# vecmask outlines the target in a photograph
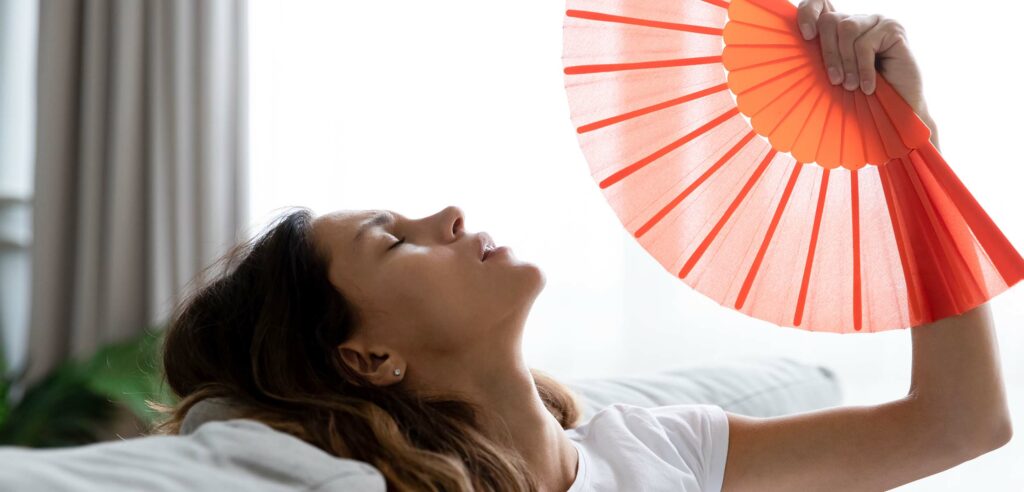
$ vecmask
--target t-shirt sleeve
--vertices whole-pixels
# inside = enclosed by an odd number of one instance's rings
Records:
[[[722,486],[727,455],[729,434],[728,419],[725,411],[717,405],[699,404],[687,404],[656,407],[649,409],[664,429],[670,441],[679,453],[684,462],[693,464],[699,482],[703,491],[720,491]]]

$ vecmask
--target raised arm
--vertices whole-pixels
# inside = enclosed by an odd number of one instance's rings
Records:
[[[842,407],[789,416],[759,419],[729,414],[730,434],[723,491],[864,490],[887,490],[942,471],[1002,446],[1009,441],[1012,432],[999,363],[997,344],[988,304],[961,315],[911,329],[913,348],[912,379],[908,395],[898,400],[879,405]]]
[[[730,433],[723,491],[886,490],[940,472],[1002,446],[1010,440],[1012,431],[990,308],[985,304],[964,314],[910,329],[913,347],[912,378],[907,396],[881,405],[842,407],[777,418],[755,418],[729,414]],[[938,132],[920,94],[920,81],[900,25],[879,16],[849,16],[833,12],[831,4],[824,0],[811,0],[801,3],[799,20],[814,26],[804,38],[821,36],[826,65],[835,66],[844,73],[838,83],[872,93],[876,54],[885,77],[917,111],[932,130],[932,140],[938,148]]]

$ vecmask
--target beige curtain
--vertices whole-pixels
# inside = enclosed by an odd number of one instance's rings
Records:
[[[42,0],[39,12],[37,137],[28,372],[34,380],[67,356],[86,356],[99,345],[127,337],[165,321],[187,282],[241,237],[246,225],[246,0]]]

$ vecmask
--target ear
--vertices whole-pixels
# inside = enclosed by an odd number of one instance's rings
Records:
[[[388,386],[402,381],[405,377],[406,365],[401,356],[385,347],[376,346],[372,348],[359,339],[352,339],[337,346],[344,364],[375,386]]]

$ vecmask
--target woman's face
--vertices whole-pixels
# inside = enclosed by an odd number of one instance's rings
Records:
[[[372,366],[390,357],[388,372],[408,366],[409,371],[450,362],[458,358],[487,357],[489,352],[517,347],[529,309],[546,282],[544,275],[535,265],[518,260],[511,251],[489,253],[485,261],[481,260],[482,246],[490,242],[486,233],[467,233],[464,226],[464,215],[458,207],[450,206],[429,217],[410,219],[394,212],[380,210],[342,211],[321,215],[314,221],[313,234],[317,247],[328,254],[330,281],[341,294],[355,305],[361,319],[348,346],[353,352],[344,359],[352,365],[357,353],[365,360],[358,363]]]

